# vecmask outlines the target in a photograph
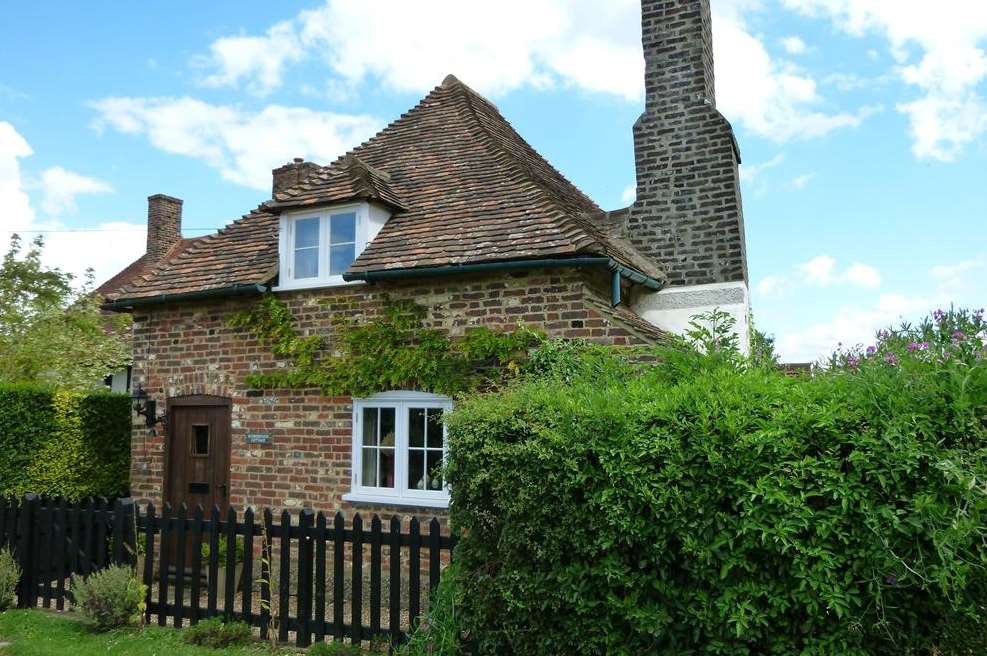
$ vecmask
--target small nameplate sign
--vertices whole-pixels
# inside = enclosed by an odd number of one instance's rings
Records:
[[[247,433],[246,438],[246,442],[249,444],[271,444],[271,435],[268,433]]]

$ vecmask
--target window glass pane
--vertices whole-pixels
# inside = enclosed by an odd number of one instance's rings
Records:
[[[318,248],[307,248],[295,251],[294,270],[294,279],[300,279],[318,277]]]
[[[443,431],[442,420],[443,410],[440,408],[429,408],[428,412],[427,437],[427,446],[430,448],[443,448]]]
[[[394,449],[389,449],[381,448],[379,451],[379,459],[380,465],[379,470],[378,487],[394,488],[395,479],[395,464]]]
[[[333,246],[330,249],[330,275],[340,275],[346,271],[355,259],[355,243],[343,244],[345,245]]]
[[[420,448],[424,447],[425,435],[425,408],[409,408],[409,446]]]
[[[330,244],[336,244],[351,242],[355,242],[356,220],[356,213],[350,213],[338,214],[331,216],[330,229]]]
[[[408,478],[408,488],[422,490],[426,489],[425,468],[425,452],[420,450],[411,450],[409,453]]]
[[[192,454],[198,456],[206,456],[209,452],[209,425],[195,425],[193,427]]]
[[[380,408],[380,445],[386,447],[393,447],[395,444],[395,408]]]
[[[428,474],[427,489],[432,490],[441,490],[443,485],[442,474],[442,451],[430,450],[426,452],[427,456]]]
[[[295,243],[294,245],[296,249],[300,248],[317,247],[319,239],[319,217],[301,219],[295,220]]]
[[[363,448],[362,453],[362,485],[368,487],[377,487],[377,458],[378,450],[374,448]]]
[[[376,446],[378,442],[377,426],[378,412],[378,408],[363,408],[363,445],[368,446]]]

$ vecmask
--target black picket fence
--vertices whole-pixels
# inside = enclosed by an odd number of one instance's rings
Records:
[[[348,526],[342,512],[331,517],[306,509],[296,512],[296,522],[286,510],[276,518],[268,508],[257,517],[251,508],[239,515],[232,507],[224,514],[214,507],[207,517],[201,507],[172,509],[167,505],[159,516],[152,504],[142,509],[129,499],[84,501],[74,503],[28,495],[18,500],[0,499],[0,546],[13,548],[23,571],[17,598],[20,607],[64,608],[74,579],[113,564],[134,565],[147,588],[146,620],[177,627],[215,616],[244,621],[259,629],[261,637],[304,646],[326,639],[399,644],[423,616],[445,565],[450,561],[456,538],[442,534],[438,519],[431,520],[425,533],[416,518],[407,523],[394,516],[385,524],[376,514],[365,528],[361,515],[355,514]]]

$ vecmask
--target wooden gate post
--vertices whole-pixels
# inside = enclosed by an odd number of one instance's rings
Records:
[[[21,570],[21,578],[17,589],[18,599],[18,608],[29,608],[36,605],[37,598],[36,575],[35,571],[37,562],[34,540],[35,524],[40,502],[38,495],[29,492],[23,497],[18,532],[18,559]]]

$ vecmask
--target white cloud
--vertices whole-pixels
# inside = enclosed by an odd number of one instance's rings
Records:
[[[211,87],[235,86],[246,79],[248,91],[257,95],[267,95],[281,85],[283,71],[288,63],[300,60],[303,54],[301,43],[290,22],[275,23],[263,36],[243,36],[225,37],[218,39],[210,45],[210,56],[196,59],[195,63],[199,66],[212,68],[215,72],[201,80],[201,85]]]
[[[626,205],[632,204],[636,198],[636,184],[631,184],[626,187],[623,191],[621,197],[622,202]]]
[[[904,319],[916,320],[936,306],[933,299],[895,294],[885,294],[880,296],[872,306],[845,306],[839,309],[831,319],[796,330],[781,333],[776,336],[776,348],[783,362],[810,362],[828,356],[841,344],[846,347],[873,343],[876,332],[885,327],[899,323]]]
[[[9,122],[0,121],[0,207],[5,208],[0,214],[0,248],[5,252],[11,233],[17,232],[26,240],[30,240],[42,230],[45,237],[43,260],[46,266],[60,268],[75,275],[81,281],[86,269],[92,267],[98,283],[109,278],[145,251],[145,225],[119,221],[104,223],[93,227],[87,232],[63,232],[74,227],[50,218],[39,218],[25,189],[26,185],[19,161],[33,154],[32,148]]]
[[[42,203],[43,210],[51,216],[57,216],[67,212],[73,212],[76,208],[76,196],[83,194],[108,193],[113,191],[112,186],[102,180],[81,175],[58,166],[44,170],[41,175],[41,185],[44,196]]]
[[[778,166],[784,162],[784,153],[779,154],[764,162],[757,164],[750,164],[742,163],[740,167],[740,177],[742,182],[752,183],[756,181],[762,173]]]
[[[987,269],[987,254],[979,257],[946,265],[939,265],[932,268],[930,274],[937,282],[939,292],[952,297],[970,292],[979,292],[980,296],[984,295],[983,275],[982,270]]]
[[[759,281],[756,288],[758,293],[763,296],[769,296],[778,294],[790,288],[791,282],[787,277],[779,275],[771,275],[765,277]]]
[[[255,114],[232,106],[214,105],[192,98],[144,98],[112,97],[91,104],[100,113],[94,125],[98,130],[108,126],[127,134],[146,135],[152,144],[163,151],[195,158],[218,170],[224,179],[260,190],[270,189],[271,169],[296,156],[325,163],[374,134],[381,126],[381,122],[368,116],[315,111],[307,108],[270,105]]]
[[[741,20],[718,14],[714,19],[714,44],[718,106],[730,120],[736,120],[755,133],[778,142],[821,137],[837,129],[859,126],[865,119],[880,109],[866,106],[853,112],[828,113],[818,108],[824,103],[814,79],[790,66],[786,66],[772,59],[762,40],[750,33]]]
[[[782,39],[781,42],[782,46],[788,54],[795,55],[804,54],[808,49],[806,42],[800,37],[793,35]]]
[[[243,84],[264,94],[282,84],[284,67],[302,59],[322,59],[328,69],[325,87],[333,96],[350,95],[355,86],[369,79],[400,92],[426,93],[450,71],[481,92],[496,95],[523,87],[539,89],[563,86],[613,95],[635,102],[643,98],[643,61],[640,42],[640,0],[504,0],[493,13],[482,3],[453,0],[433,0],[429,3],[363,2],[356,0],[328,0],[319,8],[301,12],[291,20],[279,23],[260,36],[223,37],[212,44],[210,56],[203,59],[214,71],[204,80],[213,85]],[[720,0],[714,4],[714,39],[718,104],[727,116],[759,134],[779,141],[822,136],[838,128],[858,126],[870,112],[826,112],[814,79],[772,59],[762,40],[747,29],[742,16],[763,8],[758,0]],[[790,40],[789,47],[798,48],[801,41]]]
[[[798,266],[797,269],[803,280],[810,284],[821,287],[827,287],[838,284],[869,288],[879,287],[881,283],[881,277],[879,273],[874,267],[859,263],[854,263],[842,272],[837,270],[837,261],[830,255],[820,255]]]
[[[987,134],[987,104],[984,87],[987,76],[987,3],[977,0],[941,0],[935,3],[921,0],[782,0],[785,5],[810,16],[827,17],[848,34],[860,36],[873,32],[887,39],[899,78],[920,93],[919,98],[897,104],[897,110],[908,117],[913,141],[913,151],[917,157],[949,161],[955,159],[967,145]],[[917,60],[912,57],[916,48],[920,53]]]
[[[800,175],[791,180],[790,185],[793,188],[797,190],[804,190],[816,176],[815,172],[807,174]]]

